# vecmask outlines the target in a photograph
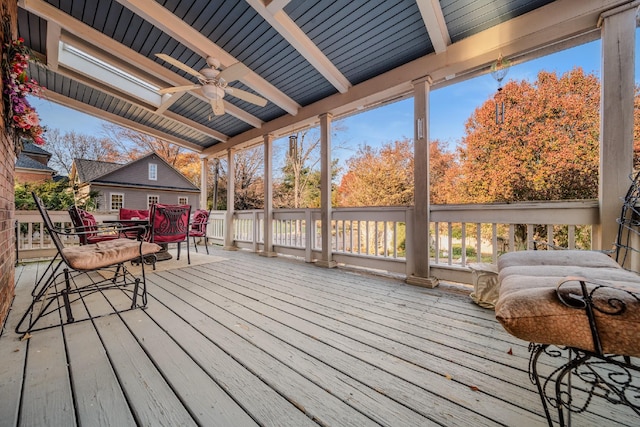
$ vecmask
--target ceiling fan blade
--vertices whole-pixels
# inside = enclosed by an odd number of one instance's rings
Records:
[[[162,95],[165,94],[178,92],[191,90],[200,88],[203,86],[199,85],[194,85],[179,86],[175,87],[170,87],[158,90],[158,93]]]
[[[250,71],[249,68],[240,62],[238,62],[233,64],[221,71],[217,78],[223,78],[226,82],[230,82],[238,80],[245,76]]]
[[[160,53],[154,54],[159,58],[184,71],[199,78],[204,78],[202,74],[183,63],[173,58],[168,55]]]
[[[214,113],[215,116],[221,115],[225,113],[223,100],[221,98],[215,97],[217,98],[213,98],[210,100],[210,104]]]
[[[262,107],[266,106],[267,100],[261,97],[249,92],[240,89],[227,87],[225,90],[226,92],[235,97]]]

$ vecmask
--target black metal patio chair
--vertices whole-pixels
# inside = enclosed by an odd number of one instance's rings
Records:
[[[87,320],[104,315],[116,313],[146,306],[147,302],[146,280],[143,262],[140,277],[135,277],[126,267],[125,263],[156,253],[161,249],[159,245],[145,241],[120,238],[78,246],[64,246],[61,237],[71,236],[94,232],[93,230],[77,232],[55,227],[42,201],[36,194],[32,194],[43,220],[44,229],[57,249],[54,259],[36,284],[32,292],[32,301],[15,328],[16,333],[21,334],[82,320]],[[87,302],[87,297],[99,293],[103,295],[109,290],[117,290],[115,301],[107,300],[111,309],[106,311],[102,308],[94,314]],[[114,227],[114,233],[138,230],[141,237],[145,229],[144,225],[143,226]],[[74,306],[81,310],[84,314],[77,320],[73,313]],[[49,320],[36,327],[36,323],[45,317]]]

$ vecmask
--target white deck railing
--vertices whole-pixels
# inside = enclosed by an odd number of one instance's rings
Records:
[[[592,226],[598,223],[598,201],[581,201],[467,205],[433,205],[430,216],[431,240],[429,244],[432,267],[451,280],[456,274],[445,271],[459,270],[468,273],[468,264],[474,262],[495,262],[502,252],[531,249],[535,241],[550,242],[572,248],[590,249]],[[403,274],[408,274],[412,264],[410,247],[412,241],[406,237],[412,236],[413,209],[402,207],[382,207],[378,208],[335,208],[332,212],[331,235],[332,258],[339,263]],[[275,209],[272,217],[273,249],[276,253],[297,256],[309,262],[320,257],[322,237],[319,209]],[[42,256],[42,250],[51,248],[51,242],[40,231],[42,227],[40,215],[32,211],[16,211],[19,227],[18,249],[21,259]],[[233,224],[234,246],[258,252],[264,248],[264,212],[260,210],[235,212]],[[226,211],[212,211],[207,235],[214,243],[225,244]],[[53,221],[69,226],[68,212],[50,212]],[[97,215],[96,220],[115,219],[115,215]],[[463,274],[459,280],[466,280]]]

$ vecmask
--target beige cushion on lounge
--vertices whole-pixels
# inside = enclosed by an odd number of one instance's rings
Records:
[[[539,266],[544,265],[563,266],[580,266],[596,268],[620,268],[616,261],[609,256],[603,253],[595,251],[573,250],[535,250],[531,251],[522,251],[507,253],[501,256],[498,260],[498,268],[501,272],[504,268],[511,266]]]
[[[125,238],[116,239],[87,245],[65,247],[62,252],[68,261],[70,267],[77,270],[92,270],[132,260],[140,256],[140,242],[138,241]],[[161,247],[154,243],[142,242],[142,255],[146,255],[153,254],[160,251]]]
[[[594,344],[585,310],[568,307],[560,301],[556,293],[557,285],[568,276],[579,276],[605,284],[615,289],[600,289],[593,296],[598,307],[606,308],[608,299],[615,298],[623,301],[627,308],[621,315],[610,315],[595,311],[597,326],[604,352],[640,357],[640,302],[633,296],[619,290],[623,289],[640,295],[640,276],[621,267],[605,254],[589,251],[523,251],[502,255],[498,261],[500,286],[500,293],[496,308],[496,316],[507,331],[516,337],[535,343],[574,347],[594,351]],[[561,287],[562,295],[581,294],[578,281],[573,280]]]

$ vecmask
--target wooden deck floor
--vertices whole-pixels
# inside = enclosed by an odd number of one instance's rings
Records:
[[[93,426],[161,425],[246,426],[254,425],[303,426],[420,426],[424,425],[467,426],[545,426],[540,400],[527,376],[528,344],[509,336],[496,321],[493,312],[474,305],[466,294],[451,292],[443,287],[432,290],[409,286],[399,281],[335,269],[325,269],[294,260],[266,258],[249,253],[215,250],[214,262],[149,274],[149,308],[35,332],[30,339],[22,342],[12,329],[30,300],[30,291],[42,264],[17,267],[17,295],[0,342],[0,424],[32,426]],[[590,412],[574,417],[575,426],[638,425],[624,408],[595,404]],[[87,306],[90,312],[106,302],[97,293]]]

